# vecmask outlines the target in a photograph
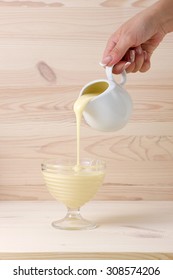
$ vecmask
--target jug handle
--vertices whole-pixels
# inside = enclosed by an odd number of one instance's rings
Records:
[[[114,65],[112,66],[108,66],[106,67],[106,71],[107,79],[112,81],[116,84],[118,84],[114,79],[113,75],[112,70],[114,66]],[[123,85],[126,83],[126,71],[124,71],[121,73],[122,77],[121,75],[121,80],[119,84],[120,85],[122,86]]]

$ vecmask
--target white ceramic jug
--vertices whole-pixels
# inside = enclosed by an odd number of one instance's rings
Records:
[[[97,130],[106,131],[115,131],[120,129],[125,126],[129,119],[132,112],[132,101],[129,95],[126,90],[122,87],[126,81],[126,74],[125,70],[121,75],[123,75],[119,84],[114,80],[112,72],[112,67],[106,67],[107,80],[96,80],[89,83],[83,87],[79,95],[80,96],[84,94],[94,93],[98,93],[98,95],[92,98],[86,106],[84,111],[83,116],[87,124],[91,127]]]

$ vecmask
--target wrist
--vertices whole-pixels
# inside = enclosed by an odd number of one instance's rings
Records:
[[[166,34],[173,31],[173,0],[161,0],[152,6],[155,11],[155,15],[157,18],[158,24],[163,32]]]

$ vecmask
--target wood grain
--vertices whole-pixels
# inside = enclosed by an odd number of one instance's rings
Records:
[[[7,201],[0,204],[0,218],[1,222],[0,241],[0,259],[151,259],[173,259],[173,222],[173,218],[172,214],[173,210],[173,202],[149,202],[145,201],[135,202],[113,202],[109,201],[101,202],[90,202],[81,209],[82,215],[88,219],[97,222],[99,227],[93,230],[87,231],[63,231],[54,229],[51,225],[52,220],[59,219],[63,217],[66,213],[64,207],[60,204],[56,202],[31,202],[10,202]]]
[[[72,157],[76,155],[76,148],[75,119],[73,111],[73,104],[82,86],[92,80],[105,77],[104,70],[98,65],[107,40],[111,33],[123,22],[155,1],[137,1],[131,0],[121,1],[101,0],[89,1],[79,0],[9,1],[0,1],[1,12],[0,23],[0,59],[1,63],[0,68],[0,200],[45,200],[51,198],[44,185],[40,171],[40,165],[43,159],[59,157]],[[133,100],[134,106],[133,114],[129,123],[126,127],[115,133],[105,133],[94,131],[82,122],[82,156],[97,157],[107,160],[107,174],[104,185],[95,198],[100,200],[173,200],[173,81],[172,77],[173,67],[171,58],[173,54],[172,48],[173,40],[173,34],[169,34],[153,55],[151,71],[144,73],[129,74],[126,86]]]
[[[124,252],[122,253],[103,253],[105,252],[99,253],[63,253],[65,254],[59,253],[54,253],[50,252],[42,253],[20,253],[10,252],[8,253],[0,253],[0,260],[173,260],[173,254],[169,253],[138,253],[133,252],[133,253]]]

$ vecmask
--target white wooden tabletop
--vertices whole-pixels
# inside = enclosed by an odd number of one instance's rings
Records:
[[[66,210],[64,206],[55,201],[23,201],[19,202],[5,201],[0,201],[0,221],[1,225],[0,234],[0,259],[24,259],[28,258],[33,259],[49,259],[47,258],[62,259],[66,258],[73,259],[77,258],[80,259],[91,258],[102,259],[106,258],[139,259],[173,259],[173,202],[131,201],[133,202],[99,201],[92,201],[85,205],[81,210],[82,215],[87,219],[97,222],[100,226],[94,230],[74,231],[69,231],[54,229],[51,225],[51,221],[64,217]]]

